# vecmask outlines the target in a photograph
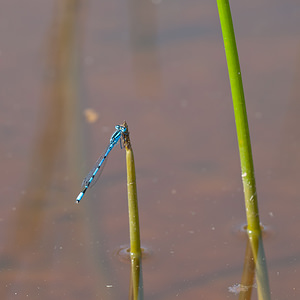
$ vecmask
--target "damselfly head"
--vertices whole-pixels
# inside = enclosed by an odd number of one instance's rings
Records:
[[[117,130],[123,132],[121,133],[125,133],[127,130],[128,129],[124,126],[120,125],[116,125],[115,128]]]

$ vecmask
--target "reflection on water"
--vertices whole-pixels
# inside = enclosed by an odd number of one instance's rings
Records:
[[[82,177],[103,149],[114,125],[126,120],[130,123],[136,158],[142,242],[151,247],[151,259],[143,261],[145,299],[235,299],[227,287],[252,287],[254,268],[248,246],[246,251],[247,281],[242,277],[245,241],[232,235],[233,225],[245,222],[238,156],[226,66],[215,2],[207,1],[135,1],[125,2],[68,0],[42,3],[29,0],[21,4],[7,1],[0,4],[0,19],[3,37],[1,48],[1,119],[4,125],[1,137],[3,150],[1,179],[2,186],[0,241],[1,299],[103,299],[128,299],[130,266],[119,261],[113,250],[129,242],[124,159],[124,152],[120,150],[113,152],[102,177],[79,206],[75,202]],[[297,235],[299,210],[298,183],[300,179],[298,172],[299,125],[297,92],[298,65],[299,38],[295,34],[299,21],[294,9],[284,9],[277,3],[252,1],[246,4],[235,2],[233,17],[236,21],[238,46],[240,51],[257,180],[261,220],[275,232],[264,239],[272,292],[279,299],[298,299],[297,261],[300,245]],[[281,18],[275,20],[269,12],[271,6]],[[295,8],[295,4],[288,0],[285,7]],[[271,32],[270,23],[281,30]],[[251,297],[255,299],[258,290],[252,289]],[[255,24],[248,11],[257,17]],[[32,141],[29,132],[34,132],[36,138]]]
[[[43,101],[39,117],[40,125],[33,149],[30,166],[27,177],[27,185],[14,214],[10,221],[11,225],[8,241],[3,248],[1,258],[1,271],[2,283],[0,293],[2,299],[9,299],[15,296],[20,296],[23,300],[27,297],[31,299],[42,298],[52,289],[58,288],[55,281],[59,280],[55,271],[55,265],[62,261],[61,265],[70,272],[74,267],[74,262],[70,258],[78,260],[79,256],[72,251],[74,244],[69,240],[67,245],[64,240],[70,230],[70,222],[77,213],[72,212],[71,204],[66,206],[65,192],[67,188],[74,186],[74,182],[65,177],[66,169],[72,167],[75,172],[79,153],[75,145],[75,133],[71,134],[76,127],[76,112],[78,104],[77,77],[78,69],[77,65],[78,57],[78,35],[79,1],[68,0],[56,3],[55,19],[48,41],[48,64]],[[72,148],[74,156],[66,160],[61,156]],[[79,224],[73,223],[74,229],[78,229],[78,234],[82,233]],[[64,246],[69,248],[69,252],[61,252]],[[67,131],[69,135],[69,140],[65,140]],[[29,287],[35,285],[35,290]],[[56,187],[52,186],[55,181]],[[51,292],[54,296],[56,291]],[[47,272],[47,277],[43,274]]]
[[[133,255],[131,254],[130,284],[129,291],[129,300],[143,300],[144,298],[143,274],[142,267],[142,258],[138,255],[139,256]]]

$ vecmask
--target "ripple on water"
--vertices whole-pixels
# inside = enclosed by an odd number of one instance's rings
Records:
[[[243,224],[238,225],[233,229],[233,233],[239,238],[243,238],[241,239],[247,238],[247,223],[243,223]],[[267,225],[265,225],[261,223],[260,225],[260,227],[261,225],[262,235],[264,239],[272,237],[274,235],[274,231],[272,230],[271,226]]]
[[[130,263],[130,247],[127,245],[123,245],[118,249],[117,249],[115,253],[118,258],[121,262]],[[142,247],[141,249],[142,253],[142,257],[143,261],[151,256],[152,256],[152,252],[149,248],[145,247]]]

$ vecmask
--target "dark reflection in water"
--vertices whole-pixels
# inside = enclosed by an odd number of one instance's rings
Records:
[[[10,222],[9,237],[1,252],[0,266],[1,270],[1,282],[0,295],[1,299],[9,299],[18,296],[24,299],[46,299],[45,294],[59,295],[57,281],[61,280],[54,270],[56,264],[61,265],[69,274],[74,267],[74,261],[78,261],[80,255],[73,252],[74,242],[63,243],[70,230],[70,221],[74,221],[78,212],[70,205],[64,205],[70,200],[65,198],[66,189],[75,184],[64,176],[66,168],[72,167],[74,171],[77,170],[75,156],[79,155],[78,147],[74,147],[75,143],[75,137],[78,84],[77,80],[78,72],[78,31],[80,7],[80,1],[73,0],[57,1],[55,13],[55,19],[48,41],[48,67],[45,79],[45,90],[39,117],[41,125],[33,148],[25,191],[16,208],[16,212]],[[67,156],[68,160],[62,159],[69,147],[73,148],[74,157]],[[82,299],[92,292],[87,292],[78,297],[73,294],[72,299]],[[82,234],[79,224],[72,222],[75,230]],[[54,188],[53,182],[58,183]],[[67,131],[69,137],[66,141]]]
[[[79,206],[75,204],[82,177],[106,145],[115,125],[125,120],[130,125],[136,156],[142,243],[150,246],[152,257],[143,261],[145,299],[237,299],[227,288],[240,285],[246,240],[237,239],[232,233],[234,226],[245,222],[243,198],[233,116],[225,58],[215,3],[208,1],[133,1],[125,2],[103,1],[29,1],[23,2],[3,1],[0,5],[0,26],[3,37],[0,52],[1,118],[5,128],[0,132],[3,150],[1,180],[2,184],[0,242],[0,295],[2,299],[110,299],[128,299],[130,266],[119,261],[112,253],[128,242],[128,225],[124,160],[124,153],[119,148],[112,153],[101,178]],[[299,115],[298,87],[299,67],[298,6],[291,0],[281,4],[270,1],[235,2],[232,7],[244,81],[257,180],[261,221],[272,228],[272,234],[264,239],[272,292],[278,299],[299,299],[298,282],[300,241],[297,234],[300,210],[298,193],[299,177]],[[86,107],[97,113],[98,122],[86,126],[81,118],[82,112]],[[255,299],[257,291],[255,287],[251,296]],[[38,122],[32,120],[38,113]]]

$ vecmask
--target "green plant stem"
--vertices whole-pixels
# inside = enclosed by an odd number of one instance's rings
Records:
[[[232,95],[236,126],[241,166],[247,219],[248,231],[260,231],[259,211],[258,210],[256,187],[250,138],[244,95],[241,72],[240,67],[234,32],[230,9],[228,0],[217,0],[221,26],[222,30],[229,75]]]
[[[133,152],[129,136],[128,126],[126,122],[122,123],[127,129],[126,133],[123,136],[123,142],[125,147],[126,153],[127,178],[128,203],[129,218],[130,240],[130,253],[136,257],[141,255],[140,238],[139,220],[138,207],[137,194],[136,179],[134,157]]]
[[[240,158],[243,184],[246,210],[248,235],[252,250],[256,268],[256,273],[258,296],[259,300],[270,300],[270,293],[265,255],[264,253],[257,200],[256,186],[253,163],[251,145],[246,109],[241,73],[231,14],[229,0],[217,0],[219,14],[227,62],[233,102]]]
[[[130,240],[130,248],[131,270],[131,290],[130,299],[137,300],[143,300],[143,294],[142,265],[142,255],[140,243],[140,239],[139,218],[138,209],[137,192],[136,181],[135,168],[134,157],[129,135],[128,126],[125,121],[122,125],[128,129],[122,136],[126,152],[127,179],[128,203],[129,218]]]
[[[138,209],[137,194],[135,169],[134,158],[132,148],[126,148],[126,152],[127,174],[127,179],[128,201],[129,218],[130,236],[130,246],[131,244],[130,252],[136,255],[141,255],[140,240],[139,220]]]

